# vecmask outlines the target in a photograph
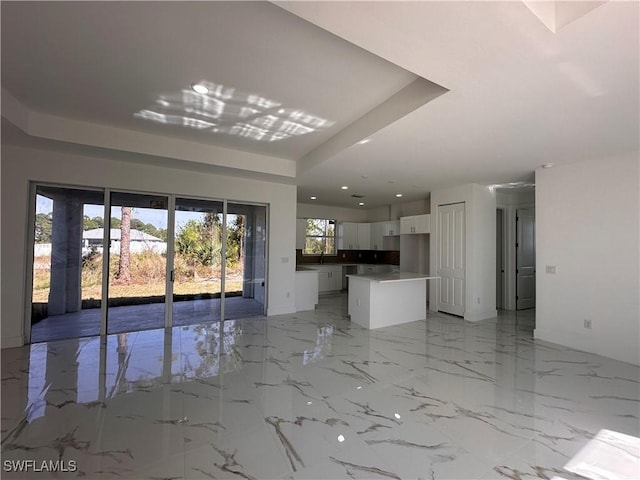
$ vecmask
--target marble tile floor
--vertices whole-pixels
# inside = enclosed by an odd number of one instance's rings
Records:
[[[534,311],[506,312],[491,320],[474,323],[439,314],[422,321],[370,331],[348,322],[345,295],[323,297],[317,310],[295,314],[219,322],[98,337],[49,342],[2,351],[1,448],[4,478],[44,478],[247,479],[585,479],[563,468],[603,429],[633,437],[640,436],[640,377],[639,367],[533,339]]]

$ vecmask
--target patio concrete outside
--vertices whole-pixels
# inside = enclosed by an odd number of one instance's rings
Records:
[[[100,335],[100,318],[101,312],[99,308],[81,310],[75,312],[51,316],[33,325],[31,333],[31,343],[68,338]],[[160,303],[140,305],[112,307],[108,310],[107,330],[109,334],[158,328],[164,328],[165,303]],[[180,326],[220,320],[220,298],[211,299],[174,302],[173,307],[173,326]],[[264,305],[254,299],[237,296],[225,298],[225,320],[264,315]]]

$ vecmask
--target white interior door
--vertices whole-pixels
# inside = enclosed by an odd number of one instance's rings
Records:
[[[516,251],[516,310],[535,308],[535,285],[536,281],[535,272],[535,212],[533,208],[518,209],[516,213],[516,226],[517,230]]]
[[[438,265],[437,272],[441,279],[440,297],[438,309],[443,312],[463,316],[465,311],[465,203],[460,203],[438,206]]]

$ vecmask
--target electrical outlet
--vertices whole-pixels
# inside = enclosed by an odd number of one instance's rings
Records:
[[[554,265],[546,265],[546,273],[549,274],[556,274],[556,266]]]
[[[477,304],[480,304],[481,301],[479,296],[477,299]]]
[[[588,319],[584,319],[584,328],[588,329],[592,329],[592,320]]]

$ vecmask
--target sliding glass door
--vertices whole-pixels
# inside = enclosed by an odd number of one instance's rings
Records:
[[[107,334],[165,327],[166,272],[168,197],[120,192],[112,192],[110,199],[111,210],[110,221],[108,312],[107,317]]]
[[[104,195],[103,191],[49,186],[37,186],[35,190],[35,204],[31,312],[31,341],[36,342],[53,339],[96,335],[100,333],[101,315],[103,248],[102,249],[103,229]]]
[[[266,293],[267,206],[168,195],[46,186],[34,186],[34,234],[31,315],[31,342],[105,334],[123,334],[127,332],[265,315]],[[123,336],[118,342],[127,343]]]
[[[223,229],[223,202],[197,199],[176,198],[175,207],[174,234],[173,291],[173,325],[183,325],[221,320],[221,296]]]
[[[265,308],[266,237],[266,207],[262,206],[229,202],[227,206],[226,225],[227,238],[225,252],[224,319],[233,319],[264,314]]]

